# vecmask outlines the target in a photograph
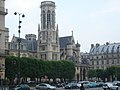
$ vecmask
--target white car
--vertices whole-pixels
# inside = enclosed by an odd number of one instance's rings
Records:
[[[56,87],[46,83],[42,83],[37,85],[36,85],[35,89],[40,90],[56,90]]]
[[[82,82],[84,84],[82,85],[86,88],[90,87],[89,86],[89,81],[79,81],[77,84],[77,86],[80,88]]]
[[[108,82],[103,85],[103,89],[105,90],[109,89],[110,90],[118,90],[120,88],[111,82]]]

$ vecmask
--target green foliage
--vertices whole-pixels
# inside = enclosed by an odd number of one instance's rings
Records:
[[[88,72],[88,78],[96,77],[96,70],[92,69],[91,68]]]
[[[46,76],[48,76],[48,78],[61,78],[72,79],[74,77],[75,73],[75,67],[73,62],[67,60],[51,61],[45,60],[47,61],[40,60],[33,58],[25,58],[27,57],[20,58],[19,62],[17,57],[10,56],[8,57],[7,57],[5,62],[7,63],[5,63],[6,69],[6,77],[10,79],[14,79],[16,76],[17,74],[18,76],[19,69],[18,65],[20,62],[20,76],[24,78],[30,77],[31,78],[40,78]]]
[[[6,75],[5,76],[10,79],[14,79],[15,78],[17,73],[18,73],[18,61],[16,57],[12,56],[10,57],[6,57],[5,66],[6,70],[5,68],[5,73]]]
[[[110,66],[112,67],[108,67],[106,70],[100,69],[92,69],[88,71],[88,77],[91,78],[95,77],[98,78],[102,78],[100,79],[105,80],[106,77],[109,81],[109,79],[111,76],[113,81],[115,78],[116,77],[119,81],[120,79],[119,75],[120,77],[120,66]]]

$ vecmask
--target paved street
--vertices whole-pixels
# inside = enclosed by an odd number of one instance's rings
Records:
[[[104,90],[101,88],[87,88],[84,90]],[[79,89],[67,89],[61,88],[57,88],[57,90],[81,90]],[[36,90],[33,88],[31,88],[31,90]]]
[[[104,90],[101,88],[87,88],[84,90]],[[67,89],[59,88],[56,90],[81,90],[79,89]]]

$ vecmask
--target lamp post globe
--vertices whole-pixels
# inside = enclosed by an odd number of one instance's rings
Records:
[[[19,34],[18,41],[18,76],[17,74],[18,78],[18,81],[17,79],[18,83],[19,85],[20,83],[20,45],[21,41],[20,34],[21,30],[20,32],[21,26],[22,21],[20,20],[22,16],[23,19],[25,16],[23,13],[15,12],[14,15],[18,15],[19,16],[19,20],[18,31],[18,36]]]

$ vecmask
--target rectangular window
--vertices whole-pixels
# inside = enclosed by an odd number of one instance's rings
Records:
[[[112,60],[112,64],[114,64],[114,60]]]
[[[0,34],[0,47],[1,45],[1,32]]]
[[[97,61],[97,65],[99,65],[99,61]]]
[[[94,61],[92,61],[92,65],[94,65]]]
[[[42,50],[44,51],[45,50],[45,46],[42,46]]]
[[[21,45],[21,50],[23,50],[23,45]]]
[[[15,45],[15,49],[17,50],[17,45]]]
[[[45,40],[45,32],[43,30],[42,35],[43,40]]]
[[[104,61],[102,61],[102,64],[104,64]]]
[[[119,59],[117,59],[117,64],[119,64]]]
[[[108,59],[106,63],[109,64],[109,60]]]

